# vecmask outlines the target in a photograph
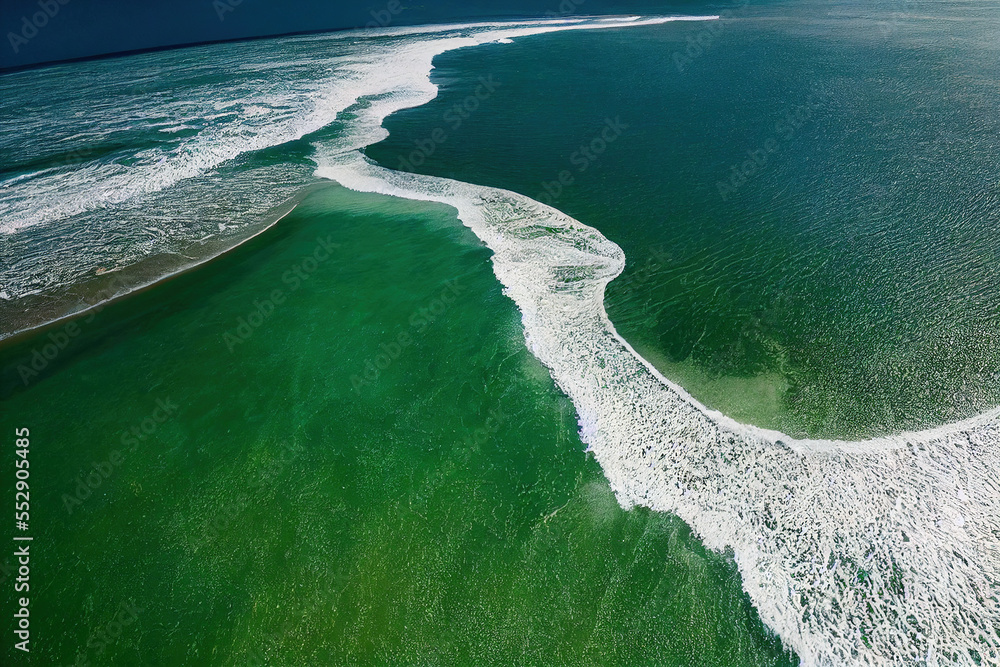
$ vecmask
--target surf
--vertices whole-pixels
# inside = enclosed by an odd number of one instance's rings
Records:
[[[0,179],[0,238],[11,250],[0,264],[0,291],[7,295],[0,310],[0,340],[37,328],[111,298],[122,298],[153,283],[159,277],[186,270],[250,238],[314,182],[311,162],[287,154],[293,144],[315,141],[344,150],[366,146],[382,128],[366,126],[367,119],[389,113],[398,103],[419,104],[435,91],[422,73],[439,52],[503,39],[510,34],[531,34],[605,24],[579,19],[503,23],[493,22],[351,31],[226,46],[217,59],[204,59],[192,72],[183,50],[134,57],[127,79],[108,61],[87,64],[94,96],[105,97],[124,92],[111,103],[94,105],[88,96],[68,91],[32,117],[18,116],[0,143],[11,161],[10,178]],[[33,85],[59,85],[59,67],[0,80],[0,94],[13,109],[30,86],[17,86],[17,79],[32,75]],[[21,179],[12,171],[49,142],[52,152],[72,156],[49,171]],[[146,92],[149,70],[175,89],[167,98]],[[289,149],[278,164],[252,162],[277,145]],[[196,135],[164,134],[163,126],[199,125]],[[98,276],[113,271],[121,280],[108,295]],[[362,99],[377,112],[349,119]],[[53,238],[74,238],[52,253]],[[347,124],[347,131],[339,134],[335,124]],[[268,179],[269,188],[259,188],[259,179]],[[249,59],[257,65],[232,65]],[[140,264],[161,269],[133,269]]]
[[[642,506],[678,515],[714,550],[732,550],[746,590],[763,619],[808,665],[875,665],[902,661],[971,665],[1000,655],[1000,484],[988,474],[1000,463],[1000,408],[958,423],[923,431],[861,441],[801,439],[739,423],[705,407],[654,369],[617,333],[604,308],[604,289],[624,269],[625,253],[596,230],[540,202],[510,191],[385,169],[364,157],[359,149],[386,136],[381,122],[394,111],[427,102],[437,94],[430,77],[433,56],[446,50],[512,39],[549,30],[648,25],[646,20],[499,30],[459,41],[424,45],[392,62],[422,81],[409,83],[360,110],[346,141],[317,146],[317,174],[355,190],[447,204],[493,252],[493,271],[521,312],[526,344],[577,408],[581,438],[599,461],[622,507]]]
[[[576,407],[581,437],[598,460],[622,507],[642,506],[680,516],[713,550],[732,550],[746,590],[765,623],[809,665],[875,665],[902,661],[959,664],[996,661],[1000,648],[1000,486],[992,473],[1000,463],[998,409],[965,421],[928,430],[863,441],[797,439],[739,423],[704,406],[653,368],[617,333],[604,308],[604,290],[624,269],[625,253],[597,231],[539,201],[508,191],[386,169],[366,159],[360,150],[388,135],[382,121],[394,112],[429,102],[438,92],[430,77],[434,56],[449,50],[502,43],[546,32],[665,24],[675,20],[714,20],[713,16],[490,23],[380,30],[304,37],[282,42],[338,51],[319,62],[336,68],[334,74],[293,91],[293,118],[275,116],[256,129],[233,125],[228,135],[210,133],[173,157],[151,183],[133,182],[106,166],[88,164],[60,183],[74,187],[71,196],[46,197],[57,189],[47,176],[3,184],[9,192],[24,184],[37,190],[4,195],[4,219],[13,221],[5,238],[69,221],[76,214],[140,202],[157,192],[184,193],[183,186],[239,157],[283,142],[307,140],[314,149],[315,176],[361,191],[443,203],[457,209],[460,218],[492,251],[493,271],[521,313],[525,342]],[[23,217],[13,209],[40,196],[37,218]],[[25,296],[25,285],[4,283],[5,293],[13,299]],[[240,98],[211,103],[212,114],[241,104]],[[247,116],[260,116],[261,105],[246,100]],[[342,123],[344,130],[317,137],[332,122]],[[290,62],[285,58],[268,66],[281,72]],[[211,182],[213,195],[231,194]],[[135,178],[152,174],[147,164]]]

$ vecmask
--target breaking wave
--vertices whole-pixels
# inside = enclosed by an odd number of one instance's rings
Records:
[[[97,266],[117,267],[219,230],[217,223],[236,224],[277,203],[270,198],[306,185],[295,170],[232,172],[216,173],[243,154],[305,137],[314,142],[316,173],[353,189],[445,203],[493,250],[494,272],[522,313],[526,342],[578,409],[582,438],[595,455],[623,507],[640,505],[680,516],[711,549],[732,549],[746,589],[762,618],[807,665],[1000,664],[1000,460],[1000,410],[932,430],[858,442],[803,440],[740,424],[703,406],[641,358],[616,332],[604,309],[604,289],[625,267],[622,250],[593,229],[548,206],[513,192],[385,169],[366,159],[359,150],[387,136],[381,122],[393,112],[428,102],[438,93],[429,76],[434,56],[445,51],[558,30],[613,28],[681,20],[625,18],[407,28],[301,37],[276,42],[280,52],[262,54],[246,72],[285,77],[263,92],[252,77],[221,91],[216,86],[187,90],[191,96],[161,100],[141,87],[127,113],[110,101],[93,123],[125,134],[155,115],[157,139],[139,151],[120,156],[116,144],[71,150],[51,145],[47,162],[21,164],[21,172],[0,181],[0,239],[19,260],[0,263],[0,296],[5,300],[71,282]],[[53,118],[14,117],[7,139],[44,137]],[[50,238],[71,227],[74,244],[53,257]],[[336,121],[345,125],[335,136],[307,137]],[[155,210],[144,236],[130,223]],[[62,141],[75,140],[89,129],[70,124]],[[11,75],[18,77],[57,77],[54,69]],[[168,78],[172,70],[157,67],[153,80]],[[263,42],[237,48],[269,49]]]
[[[624,269],[624,252],[599,232],[550,207],[514,192],[382,168],[356,150],[386,136],[381,121],[396,110],[425,103],[437,94],[429,78],[432,57],[445,50],[559,29],[642,25],[645,20],[490,30],[471,37],[439,40],[404,47],[379,69],[406,75],[360,110],[346,137],[318,146],[317,174],[356,190],[448,204],[493,252],[494,272],[521,312],[527,344],[577,406],[582,439],[597,458],[623,507],[638,505],[680,516],[714,550],[732,549],[747,592],[764,620],[807,665],[998,664],[1000,653],[1000,478],[1000,408],[967,421],[925,431],[858,442],[793,439],[780,433],[742,425],[702,405],[648,364],[617,334],[604,309],[604,288]]]
[[[9,130],[0,136],[0,291],[7,295],[0,307],[0,339],[78,311],[93,296],[79,287],[110,271],[121,278],[111,297],[122,297],[151,282],[145,271],[136,279],[123,269],[145,263],[170,266],[169,273],[202,261],[258,232],[260,225],[315,180],[308,144],[324,136],[342,148],[365,146],[383,135],[378,120],[369,128],[367,120],[387,114],[409,99],[418,104],[435,93],[425,74],[435,53],[506,38],[510,35],[586,27],[597,22],[573,19],[501,23],[495,22],[353,31],[181,49],[129,57],[127,68],[117,59],[56,66],[0,76],[0,113],[10,116]],[[359,143],[342,146],[342,124]],[[266,151],[281,146],[280,160]],[[72,84],[80,79],[89,82],[84,89]]]

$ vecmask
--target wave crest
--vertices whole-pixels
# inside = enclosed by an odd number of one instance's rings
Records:
[[[494,272],[522,314],[526,343],[578,409],[582,438],[599,461],[620,503],[678,514],[713,550],[732,549],[747,591],[763,619],[808,665],[997,664],[1000,654],[1000,481],[993,471],[1000,469],[1000,410],[936,429],[858,442],[792,439],[780,433],[742,425],[703,406],[641,358],[616,332],[603,307],[605,286],[624,268],[624,252],[597,231],[550,207],[510,191],[384,169],[353,149],[385,136],[380,122],[392,111],[428,101],[435,95],[428,59],[405,94],[379,101],[359,116],[354,142],[320,148],[318,175],[357,190],[443,203],[458,209],[459,219],[493,250]],[[536,31],[493,32],[493,41]],[[610,27],[605,22],[576,27]]]

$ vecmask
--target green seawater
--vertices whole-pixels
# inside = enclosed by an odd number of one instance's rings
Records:
[[[624,512],[576,435],[575,410],[525,348],[519,315],[492,275],[488,252],[446,207],[360,194],[330,184],[317,189],[272,229],[207,265],[74,321],[76,336],[36,376],[17,373],[66,330],[64,323],[2,348],[4,472],[9,474],[14,428],[31,431],[31,656],[13,651],[11,616],[4,614],[4,664],[195,665],[481,664],[784,665],[798,662],[757,619],[731,557],[706,551],[679,519],[639,509]],[[11,548],[1,556],[3,609],[14,609]]]
[[[446,207],[354,193],[325,182],[276,226],[221,258],[86,316],[0,344],[0,404],[5,502],[13,504],[13,429],[31,429],[31,665],[514,664],[784,665],[798,662],[760,621],[744,592],[732,555],[708,552],[676,517],[620,508],[598,466],[578,438],[575,411],[525,345],[519,315],[492,274],[489,253]],[[628,267],[608,288],[606,307],[617,328],[641,354],[704,402],[738,419],[796,434],[862,436],[930,426],[975,414],[1000,402],[998,187],[997,3],[933,2],[698,6],[722,21],[543,35],[443,54],[435,59],[439,98],[388,118],[389,139],[367,151],[382,164],[521,191],[594,226],[625,250]],[[349,73],[380,40],[323,36],[206,46],[8,74],[0,82],[14,131],[4,136],[0,293],[17,297],[56,285],[161,253],[183,254],[206,238],[239,239],[273,206],[312,181],[315,153],[344,134],[360,105],[339,112],[323,95],[352,84]],[[0,557],[2,609],[15,609],[16,560],[10,547]],[[2,663],[26,662],[11,642],[14,620],[4,613]],[[153,176],[179,179],[161,191],[145,192]],[[222,156],[217,165],[192,170],[205,155]]]
[[[366,152],[385,166],[510,189],[554,206],[598,230],[625,250],[627,269],[607,287],[606,308],[617,329],[644,357],[701,401],[742,422],[778,429],[794,436],[860,438],[931,427],[976,415],[1000,404],[1000,245],[995,228],[1000,224],[998,48],[1000,9],[996,2],[911,2],[899,3],[819,2],[736,3],[698,9],[721,20],[530,37],[439,55],[432,78],[441,88],[437,100],[388,118],[389,137]]]

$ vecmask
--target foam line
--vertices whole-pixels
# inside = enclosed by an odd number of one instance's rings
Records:
[[[222,91],[240,97],[212,103],[214,110],[227,109],[230,113],[209,115],[205,99],[175,102],[172,107],[150,106],[142,99],[140,117],[168,111],[212,122],[189,141],[139,152],[131,157],[136,163],[127,169],[118,164],[91,160],[74,168],[71,173],[57,173],[46,179],[24,178],[3,182],[7,190],[0,199],[0,234],[11,234],[36,225],[50,223],[91,211],[112,208],[170,189],[186,180],[200,177],[243,155],[294,141],[330,125],[359,100],[408,83],[423,84],[423,78],[411,76],[414,69],[406,64],[398,70],[385,70],[384,61],[406,55],[423,60],[443,51],[517,35],[538,34],[555,30],[587,29],[621,24],[646,25],[667,21],[663,18],[641,19],[634,17],[607,24],[583,19],[538,20],[515,23],[491,22],[360,30],[288,39],[290,44],[306,41],[335,46],[346,55],[316,59],[313,66],[331,65],[329,74],[316,80],[277,81],[263,90]],[[108,109],[103,122],[113,128],[120,124],[120,109]],[[303,65],[302,61],[266,65],[271,69]],[[196,127],[174,122],[173,130]],[[410,39],[399,49],[395,38]],[[360,48],[353,43],[365,37],[365,44]],[[24,187],[10,187],[25,180]]]
[[[373,164],[355,149],[386,136],[381,121],[395,110],[427,102],[437,93],[429,78],[432,56],[444,50],[553,30],[649,24],[642,20],[496,30],[404,46],[381,69],[405,71],[410,79],[362,110],[348,139],[317,147],[318,174],[356,190],[448,204],[492,251],[494,272],[521,312],[526,343],[577,407],[582,438],[600,463],[620,503],[674,513],[687,522],[710,549],[732,549],[746,590],[765,623],[808,665],[1000,664],[1000,478],[1000,410],[936,429],[858,442],[794,439],[780,433],[743,425],[703,406],[641,358],[616,332],[604,309],[604,288],[624,269],[624,252],[595,230],[550,207],[516,193],[440,178],[396,172]]]

